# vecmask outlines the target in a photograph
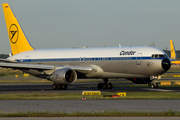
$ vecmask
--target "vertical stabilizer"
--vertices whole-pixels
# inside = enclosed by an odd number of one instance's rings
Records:
[[[10,7],[8,3],[3,3],[2,5],[4,13],[7,29],[8,34],[11,47],[12,53],[14,55],[18,53],[20,53],[26,51],[33,50],[33,49],[29,43],[21,28],[19,24]]]
[[[170,52],[171,56],[170,59],[176,59],[176,53],[174,45],[173,40],[170,40]]]

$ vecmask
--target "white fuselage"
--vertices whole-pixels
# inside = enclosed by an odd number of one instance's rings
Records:
[[[101,48],[83,48],[61,49],[42,49],[23,52],[10,57],[7,59],[15,60],[21,63],[38,64],[54,65],[59,66],[97,66],[99,71],[94,74],[90,74],[85,77],[87,77],[100,78],[98,77],[107,78],[111,78],[130,77],[128,78],[137,77],[148,77],[154,75],[158,75],[163,73],[167,70],[162,69],[162,59],[164,59],[165,58],[160,58],[156,59],[152,58],[152,54],[157,54],[166,55],[162,50],[152,47],[113,47],[111,48],[105,47]],[[77,76],[80,77],[81,79],[81,76]]]

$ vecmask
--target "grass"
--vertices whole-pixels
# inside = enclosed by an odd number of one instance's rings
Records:
[[[0,84],[7,84],[5,83],[13,84],[26,83],[54,83],[45,79],[21,79],[23,80],[19,79],[14,79],[12,80],[0,80]]]
[[[5,68],[1,68],[0,70],[0,74],[1,78],[3,76],[15,76],[16,75],[23,76],[23,72],[19,70],[14,70]]]
[[[172,65],[171,68],[166,72],[180,72],[180,66],[176,65]]]
[[[180,115],[180,111],[175,111],[170,110],[166,111],[134,111],[105,111],[81,112],[73,112],[69,113],[60,111],[54,112],[44,111],[46,112],[39,112],[27,111],[26,113],[24,112],[3,113],[0,113],[0,117],[179,117]]]
[[[81,94],[83,93],[39,93],[21,94],[0,94],[0,100],[82,100],[83,97],[86,97],[86,100],[107,100],[114,99],[131,100],[162,100],[167,99],[171,100],[180,99],[180,93],[168,92],[129,92],[125,93],[128,95],[126,97],[110,98],[105,98],[101,96],[104,95],[116,95],[116,92],[103,92],[102,95],[92,95],[92,96],[87,95],[85,96]]]
[[[175,65],[177,66],[173,65],[171,67],[167,72],[167,73],[165,73],[162,75],[160,76],[163,78],[173,78],[175,74],[178,75],[180,75],[180,73],[179,74],[178,72],[180,72],[180,67],[180,66]],[[177,73],[168,73],[169,72],[177,72]]]

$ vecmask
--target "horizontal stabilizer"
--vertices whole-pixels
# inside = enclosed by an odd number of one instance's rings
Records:
[[[5,59],[0,58],[0,61],[3,62],[9,62],[14,63],[19,62],[15,60]]]

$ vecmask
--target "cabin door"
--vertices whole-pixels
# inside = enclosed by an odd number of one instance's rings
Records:
[[[136,59],[136,63],[137,65],[141,65],[141,61],[142,53],[138,53]]]
[[[25,63],[28,63],[29,56],[28,54],[25,58]]]
[[[80,57],[80,62],[79,60],[80,64],[82,61],[84,64],[85,60],[85,57]]]

